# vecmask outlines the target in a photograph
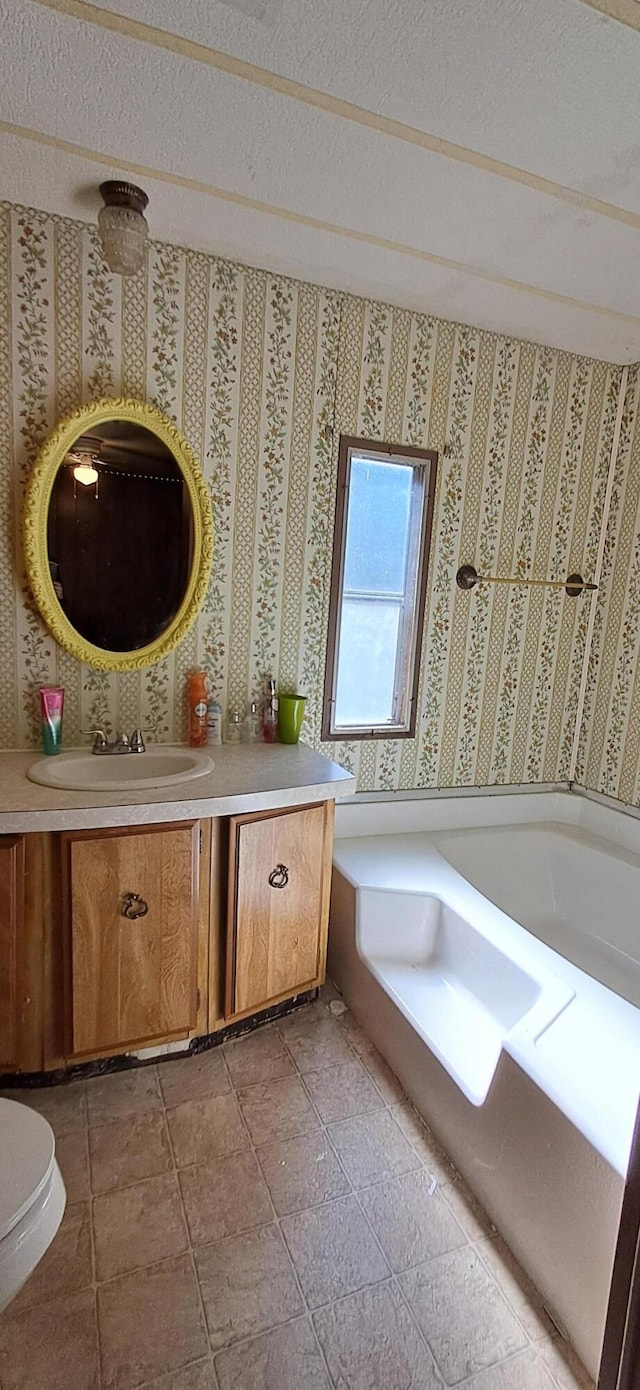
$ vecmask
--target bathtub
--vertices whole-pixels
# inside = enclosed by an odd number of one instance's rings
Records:
[[[596,1378],[619,1218],[640,1086],[640,821],[571,792],[360,801],[337,806],[328,972],[539,1289],[552,1316]]]

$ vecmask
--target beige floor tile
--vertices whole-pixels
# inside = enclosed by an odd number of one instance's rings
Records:
[[[88,1150],[88,1132],[84,1129],[63,1134],[56,1139],[56,1156],[64,1181],[68,1204],[87,1199],[90,1193]]]
[[[219,1390],[212,1359],[205,1359],[147,1383],[141,1390]]]
[[[360,1196],[361,1204],[394,1271],[398,1272],[425,1262],[467,1244],[467,1238],[437,1190],[429,1196],[430,1180],[425,1170],[421,1169],[361,1191]]]
[[[429,1352],[419,1335],[398,1291],[391,1283],[363,1290],[314,1314],[314,1322],[334,1384],[342,1390],[405,1390],[442,1390],[440,1379],[437,1375]]]
[[[42,1259],[11,1305],[11,1313],[17,1313],[29,1308],[89,1287],[93,1281],[90,1217],[88,1201],[67,1206],[61,1224],[55,1237]]]
[[[521,1350],[528,1344],[523,1330],[475,1251],[469,1245],[398,1276],[400,1283],[447,1384],[455,1384]]]
[[[234,1086],[239,1087],[270,1081],[294,1074],[295,1068],[274,1023],[257,1029],[249,1035],[224,1044],[223,1050],[227,1066]]]
[[[37,1111],[50,1123],[57,1140],[60,1136],[85,1129],[87,1122],[86,1095],[86,1083],[79,1081],[46,1087],[8,1090],[2,1093],[8,1098],[24,1104]]]
[[[404,1088],[387,1063],[377,1051],[373,1050],[362,1054],[362,1063],[381,1095],[385,1103],[390,1105],[401,1102],[405,1096]]]
[[[214,1351],[265,1331],[303,1311],[303,1305],[285,1244],[278,1227],[271,1225],[197,1249],[195,1258],[211,1344]]]
[[[323,1121],[328,1122],[340,1120],[381,1108],[383,1101],[379,1092],[367,1075],[360,1061],[355,1058],[345,1063],[318,1071],[305,1073],[304,1082]]]
[[[249,1147],[249,1140],[235,1095],[230,1094],[217,1097],[210,1097],[197,1101],[189,1101],[167,1112],[167,1120],[177,1163],[179,1167],[203,1163]]]
[[[217,1047],[201,1053],[194,1054],[184,1058],[168,1059],[157,1067],[162,1091],[167,1106],[175,1105],[187,1100],[207,1096],[217,1096],[230,1091],[230,1083],[224,1063],[221,1048]]]
[[[536,1350],[546,1366],[551,1373],[561,1390],[594,1390],[593,1381],[573,1350],[563,1338],[558,1337],[547,1341],[543,1341],[538,1344]]]
[[[85,1290],[63,1298],[58,1298],[22,1313],[6,1310],[0,1318],[0,1384],[3,1390],[72,1390],[98,1390],[98,1354],[94,1290]]]
[[[255,1157],[251,1150],[229,1156],[206,1165],[181,1169],[179,1178],[192,1242],[197,1245],[211,1242],[273,1221],[273,1212],[268,1190]]]
[[[353,1118],[330,1125],[329,1132],[351,1182],[357,1187],[362,1187],[414,1169],[419,1166],[419,1159],[388,1111],[381,1110],[368,1115]]]
[[[511,1252],[499,1236],[492,1239],[484,1239],[478,1243],[477,1249],[522,1325],[531,1340],[535,1341],[556,1335],[554,1325],[544,1310],[536,1290],[531,1281],[518,1264]]]
[[[324,1130],[308,1135],[264,1146],[256,1152],[277,1213],[282,1215],[309,1208],[346,1194],[349,1190],[349,1185]]]
[[[98,1193],[133,1184],[146,1178],[171,1171],[173,1163],[165,1119],[160,1110],[131,1117],[89,1130],[91,1182],[93,1192]]]
[[[296,1269],[309,1308],[316,1308],[389,1277],[390,1270],[354,1197],[348,1197],[282,1219],[281,1227]]]
[[[330,1016],[324,1002],[321,997],[302,1007],[295,1009],[289,1014],[277,1020],[277,1028],[283,1038],[293,1037],[300,1032],[305,1033],[311,1024],[326,1021]]]
[[[238,1091],[238,1098],[253,1143],[257,1145],[306,1133],[319,1127],[320,1122],[299,1077],[293,1076],[283,1079],[251,1086]]]
[[[196,1281],[189,1256],[185,1255],[148,1268],[140,1269],[98,1287],[98,1304],[103,1390],[127,1390],[205,1356],[208,1350]],[[64,1389],[76,1388],[72,1379]]]
[[[322,1002],[327,1006],[334,1000],[342,1001],[342,996],[339,990],[332,980],[327,977],[323,985],[320,987],[319,996]]]
[[[220,1390],[331,1390],[322,1357],[311,1327],[306,1319],[301,1318],[279,1327],[236,1348],[222,1352],[215,1358]]]
[[[351,1060],[353,1054],[339,1026],[330,1016],[323,1019],[313,1019],[304,1026],[300,1026],[283,1034],[288,1049],[298,1070],[303,1073],[328,1067],[333,1067]]]
[[[441,1184],[440,1190],[450,1208],[470,1240],[477,1240],[483,1237],[494,1236],[496,1231],[484,1209],[460,1177],[452,1183]]]
[[[511,1358],[480,1373],[464,1383],[464,1390],[556,1390],[555,1384],[533,1349],[529,1349]]]
[[[373,1043],[356,1019],[354,1014],[348,1010],[345,1014],[340,1016],[337,1022],[357,1054],[361,1056],[376,1049]]]
[[[96,1276],[99,1281],[110,1279],[146,1265],[154,1264],[182,1253],[189,1246],[177,1178],[175,1173],[148,1179],[133,1186],[117,1189],[95,1197],[93,1203],[93,1219],[96,1256]]]
[[[148,1065],[94,1078],[87,1082],[87,1101],[90,1126],[104,1125],[112,1121],[160,1109],[162,1104],[156,1066]]]
[[[414,1106],[407,1099],[391,1107],[391,1113],[401,1129],[418,1154],[430,1173],[442,1184],[450,1184],[458,1179],[457,1171],[428,1127],[424,1123]]]

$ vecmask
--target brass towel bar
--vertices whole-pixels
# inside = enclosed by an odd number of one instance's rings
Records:
[[[564,588],[568,596],[576,598],[585,591],[595,591],[599,587],[595,584],[584,581],[581,575],[577,573],[569,575],[566,580],[553,580],[502,576],[498,575],[479,575],[473,565],[467,564],[459,568],[456,575],[456,582],[459,588],[465,591],[470,591],[479,583],[494,583],[515,584],[540,587]]]

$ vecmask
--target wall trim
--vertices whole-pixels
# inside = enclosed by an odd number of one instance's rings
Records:
[[[560,184],[523,169],[370,110],[216,49],[208,45],[136,19],[118,14],[86,0],[35,0],[41,7],[132,40],[165,50],[188,60],[209,66],[314,108],[455,161],[463,163],[534,190],[576,207],[636,228],[640,227],[640,215],[592,196],[570,186]],[[629,11],[635,0],[617,0],[617,6]],[[597,8],[603,9],[606,0],[602,0]]]
[[[582,301],[562,293],[516,280],[363,230],[343,226],[275,205],[195,179],[100,152],[48,134],[0,120],[0,133],[24,140],[86,160],[107,168],[112,172],[115,168],[143,179],[156,181],[188,190],[273,217],[385,250],[465,275],[473,279],[512,290],[581,311],[637,326],[640,322],[640,317],[588,301]],[[337,292],[363,298],[353,291],[345,289]],[[69,214],[47,214],[75,221]],[[216,255],[216,251],[208,248],[204,254]],[[336,290],[335,286],[326,284],[324,288]],[[410,312],[427,312],[414,307]],[[515,336],[510,334],[500,335],[493,331],[494,336]],[[238,260],[227,255],[223,259]],[[569,351],[554,347],[554,351]]]

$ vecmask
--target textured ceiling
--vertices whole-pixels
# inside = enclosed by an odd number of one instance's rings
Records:
[[[135,173],[150,195],[149,218],[153,235],[488,327],[621,362],[640,360],[640,34],[634,29],[632,0],[402,0],[227,0],[190,0],[112,0],[105,6],[82,0],[0,0],[0,196],[89,219],[98,212],[97,185],[108,174]]]

